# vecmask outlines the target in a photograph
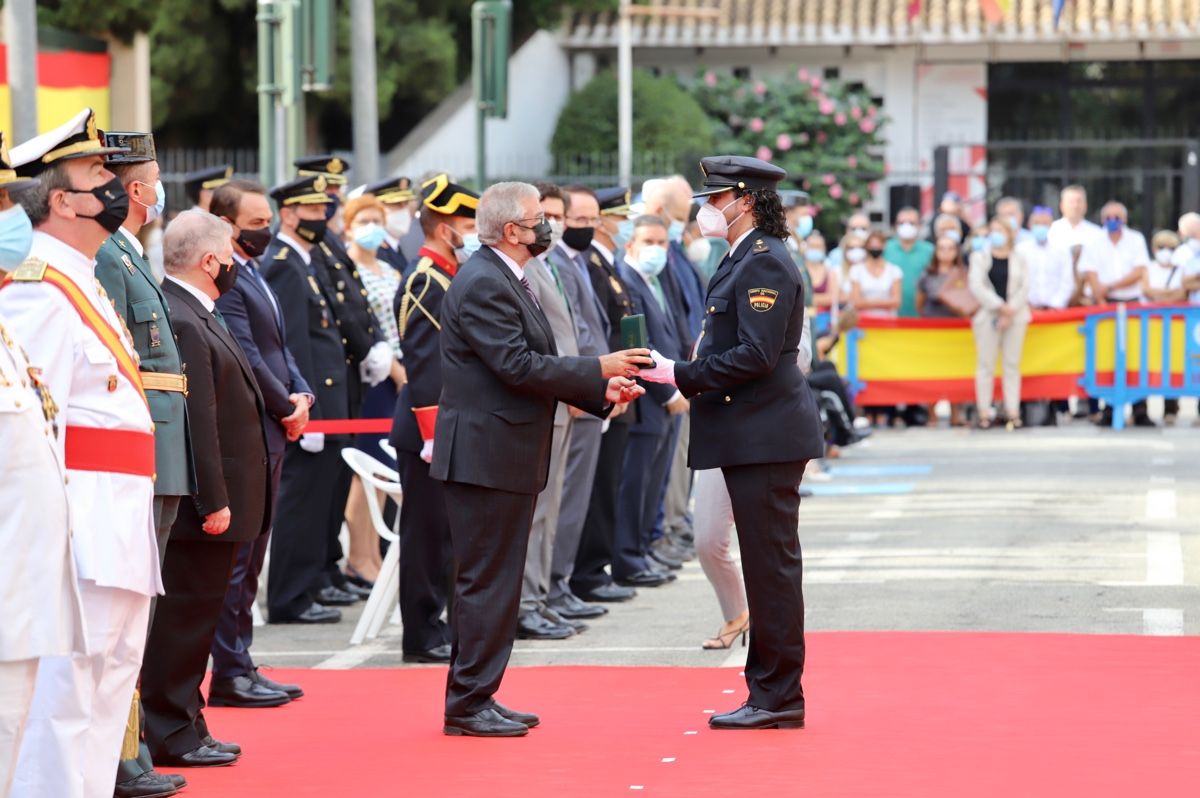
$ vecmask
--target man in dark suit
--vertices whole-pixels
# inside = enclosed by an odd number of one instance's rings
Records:
[[[612,571],[618,584],[637,587],[656,587],[674,579],[666,569],[656,568],[651,561],[651,532],[660,508],[661,487],[669,468],[675,436],[675,417],[687,412],[689,402],[673,386],[653,384],[647,388],[647,396],[638,403],[639,419],[631,428],[624,459],[618,496]],[[649,345],[661,354],[665,349],[674,353],[672,360],[684,357],[684,346],[672,321],[673,309],[666,299],[660,278],[666,264],[668,237],[666,221],[656,216],[640,216],[635,219],[633,235],[619,270],[637,311],[645,315]]]
[[[341,548],[336,544],[344,513],[346,495],[339,490],[343,464],[340,452],[346,437],[304,432],[298,441],[287,445],[277,508],[276,529],[271,542],[271,566],[268,579],[268,620],[272,623],[326,623],[339,621],[342,613],[334,606],[354,603],[355,597],[333,586],[327,573],[327,564]],[[279,205],[279,229],[261,259],[263,276],[279,301],[286,343],[304,380],[317,395],[311,411],[312,418],[345,419],[350,414],[347,356],[330,298],[317,278],[314,246],[325,234],[325,206],[332,201],[325,192],[324,177],[303,177],[277,187],[270,193]]]
[[[264,187],[255,182],[235,180],[217,189],[212,198],[211,212],[233,225],[233,259],[240,265],[235,285],[217,300],[216,306],[250,364],[266,406],[265,426],[273,496],[278,496],[286,443],[297,441],[307,423],[314,396],[285,343],[286,333],[279,301],[259,271],[258,260],[270,244],[272,211]],[[253,641],[253,606],[269,541],[275,506],[268,506],[268,533],[239,545],[224,605],[212,646],[213,672],[209,695],[210,705],[248,708],[277,706],[304,695],[298,686],[277,683],[258,672],[249,651]]]
[[[705,322],[694,360],[677,362],[656,353],[656,368],[642,372],[643,379],[674,385],[690,399],[693,427],[688,464],[695,469],[722,468],[739,537],[752,626],[746,669],[750,699],[739,709],[710,718],[710,726],[721,729],[800,728],[804,722],[804,697],[801,681],[805,655],[801,549],[797,535],[800,485],[807,460],[823,455],[822,429],[815,401],[797,362],[804,323],[804,296],[800,276],[783,242],[789,234],[776,188],[785,171],[753,157],[723,156],[702,159],[706,202],[697,218],[702,235],[727,239],[732,248],[709,282]]]
[[[452,657],[446,692],[444,732],[449,735],[522,736],[539,721],[537,716],[508,710],[494,700],[512,651],[528,537],[536,496],[547,483],[555,404],[560,400],[597,415],[606,415],[614,404],[634,399],[645,391],[627,378],[644,363],[643,350],[631,350],[595,358],[555,358],[553,335],[524,274],[523,265],[549,247],[551,231],[540,210],[538,189],[525,183],[499,183],[489,188],[480,199],[477,218],[480,239],[485,245],[458,272],[443,302],[441,339],[443,388],[437,412],[431,476],[444,481],[457,573],[453,606]]]
[[[183,502],[171,533],[173,553],[162,569],[165,595],[161,597],[148,644],[153,653],[144,663],[143,698],[146,711],[146,741],[156,762],[185,766],[213,766],[233,763],[241,748],[214,740],[203,721],[200,688],[238,545],[257,538],[267,532],[271,490],[266,441],[262,420],[265,405],[249,363],[214,306],[216,298],[233,287],[238,267],[232,256],[230,225],[199,210],[180,213],[164,233],[164,260],[167,276],[164,286],[189,379],[188,405],[197,473],[197,491],[190,501]]]
[[[432,420],[423,429],[420,422],[431,416],[442,390],[440,335],[443,300],[465,254],[466,237],[474,235],[478,194],[448,181],[435,178],[423,185],[420,223],[427,228],[424,242],[394,301],[408,381],[398,397],[390,440],[397,452],[397,467],[404,494],[400,523],[399,603],[403,628],[402,657],[406,662],[450,662],[450,629],[441,616],[447,607],[453,562],[443,483],[429,476],[432,454]]]

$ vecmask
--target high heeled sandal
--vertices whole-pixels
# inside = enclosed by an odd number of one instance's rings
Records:
[[[742,648],[746,646],[747,637],[750,626],[749,620],[739,628],[723,634],[719,632],[716,637],[703,641],[702,645],[702,649],[707,650],[725,650],[731,648],[734,640],[740,635]]]

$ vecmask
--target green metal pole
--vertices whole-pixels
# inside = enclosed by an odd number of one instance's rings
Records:
[[[275,55],[279,18],[275,0],[258,0],[257,22],[258,26],[258,80],[259,146],[260,178],[264,186],[271,187],[278,184],[276,144],[278,133],[276,126],[276,106],[280,90],[275,79]]]
[[[303,66],[304,62],[303,29],[303,10],[299,0],[277,0],[283,9],[281,30],[280,67],[278,74],[281,85],[285,121],[285,140],[281,161],[281,180],[291,176],[291,163],[305,152],[306,129]]]

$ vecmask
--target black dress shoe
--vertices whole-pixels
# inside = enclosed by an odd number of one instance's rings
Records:
[[[569,627],[576,633],[582,633],[590,627],[583,620],[565,618],[547,605],[544,605],[538,608],[538,613],[552,624]]]
[[[536,726],[541,722],[537,715],[530,713],[525,713],[509,709],[498,702],[494,702],[493,709],[504,718],[508,720],[523,724],[528,728],[532,728]]]
[[[167,798],[176,794],[178,789],[169,777],[152,771],[143,773],[135,778],[122,782],[115,783],[114,798]]]
[[[201,740],[202,745],[220,752],[240,756],[242,752],[240,745],[233,743],[228,743],[216,740],[210,734]]]
[[[245,675],[254,683],[269,690],[285,693],[291,699],[297,699],[303,697],[304,692],[298,685],[278,683],[262,675],[258,668]]]
[[[537,611],[523,612],[519,617],[518,621],[517,638],[522,639],[551,640],[565,639],[574,635],[574,630],[570,627],[550,622]]]
[[[323,606],[314,602],[305,610],[297,615],[285,615],[277,613],[270,613],[268,622],[272,624],[289,624],[293,623],[310,624],[335,623],[340,621],[342,617],[341,611],[335,608]]]
[[[158,764],[163,765],[181,767],[218,767],[233,764],[239,758],[235,755],[218,751],[203,745],[182,755],[160,755],[155,757]]]
[[[608,613],[608,609],[599,605],[585,603],[572,593],[567,594],[548,600],[548,606],[563,618],[572,619],[593,618],[602,616]]]
[[[403,652],[401,661],[409,663],[433,663],[442,664],[449,663],[451,658],[451,646],[448,644],[442,644],[426,651],[416,652]]]
[[[372,589],[363,587],[348,580],[345,584],[338,586],[338,589],[362,600],[369,598]]]
[[[671,570],[681,570],[683,562],[673,558],[666,554],[664,547],[657,547],[652,549],[649,555],[653,560]]]
[[[289,703],[291,699],[286,693],[268,688],[253,681],[249,675],[225,679],[213,679],[210,685],[208,705],[216,707],[261,708],[277,707]]]
[[[182,775],[176,774],[156,774],[163,776],[169,780],[175,788],[177,790],[183,790],[187,785],[187,780]]]
[[[709,720],[710,727],[714,729],[731,730],[774,729],[797,729],[804,728],[805,712],[803,708],[795,710],[769,711],[746,704],[734,711],[712,716]]]
[[[326,586],[319,591],[316,597],[317,602],[324,606],[350,606],[356,604],[360,600],[359,596],[353,594],[334,586]]]
[[[666,576],[658,572],[650,570],[645,570],[634,573],[624,578],[618,578],[615,580],[618,585],[629,587],[658,587],[670,581]]]
[[[524,724],[506,718],[494,709],[489,708],[469,716],[461,717],[445,716],[444,721],[444,735],[453,736],[500,737],[514,737],[528,735],[529,728]]]
[[[635,598],[637,594],[636,590],[630,587],[622,587],[613,581],[589,590],[578,591],[577,596],[583,600],[595,602],[623,602]]]

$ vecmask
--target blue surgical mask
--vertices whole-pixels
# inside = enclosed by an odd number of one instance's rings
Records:
[[[1120,232],[1124,225],[1123,221],[1118,218],[1109,218],[1104,220],[1104,226],[1107,232],[1112,233]]]
[[[813,218],[807,215],[799,217],[795,227],[795,234],[802,239],[806,238],[812,233],[814,226]]]
[[[1006,216],[1005,220],[1011,229],[1015,232],[1020,228],[1019,222],[1015,216]]]
[[[971,246],[973,252],[979,252],[986,251],[989,246],[989,237],[977,235],[972,237]]]
[[[355,227],[352,232],[355,243],[361,248],[365,250],[374,252],[380,247],[384,240],[386,235],[385,229],[381,225],[372,222],[365,225]]]
[[[464,243],[462,248],[469,258],[481,248],[481,242],[477,233],[472,233],[463,234]]]
[[[146,205],[143,203],[138,202],[146,208],[146,219],[145,224],[150,224],[161,217],[165,208],[166,194],[162,183],[159,179],[154,186],[156,194],[156,200],[154,205]],[[150,185],[139,181],[135,181],[146,185]]]
[[[670,241],[677,242],[681,242],[685,227],[685,223],[680,221],[672,221],[669,226],[668,231],[668,237]]]
[[[625,219],[620,222],[618,226],[618,230],[615,242],[619,250],[625,248],[632,239],[634,230],[634,225],[632,219]]]
[[[667,261],[667,251],[665,247],[654,245],[648,245],[641,248],[635,267],[640,272],[649,277],[655,277],[663,271]]]
[[[24,208],[17,203],[10,209],[0,212],[0,269],[7,271],[13,270],[25,260],[30,250],[33,231],[31,222]]]
[[[988,236],[988,243],[993,248],[1002,248],[1008,245],[1008,237],[1003,233],[999,231],[991,231]]]
[[[804,254],[806,262],[813,263],[817,263],[825,261],[826,254],[824,250],[813,248],[807,248]]]
[[[1044,243],[1048,240],[1049,226],[1044,224],[1036,224],[1031,227],[1031,231],[1036,242],[1040,243]]]
[[[941,234],[941,237],[947,238],[957,243],[961,243],[962,235],[960,230],[949,230]]]

